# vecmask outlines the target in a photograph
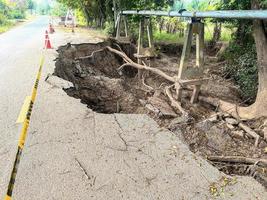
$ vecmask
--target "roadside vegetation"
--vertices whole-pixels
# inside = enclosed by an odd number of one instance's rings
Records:
[[[8,30],[19,22],[27,18],[28,15],[33,14],[34,11],[36,7],[36,3],[32,0],[0,0],[0,33],[6,32]]]
[[[258,83],[257,76],[257,61],[255,43],[252,34],[252,22],[243,20],[209,20],[205,20],[205,41],[214,43],[221,42],[229,42],[230,46],[222,57],[228,62],[225,67],[226,77],[234,80],[239,87],[244,99],[251,97],[251,103],[255,100],[257,92],[257,87]],[[151,0],[143,1],[137,1],[117,0],[111,1],[101,0],[97,1],[93,0],[86,0],[79,2],[72,0],[57,0],[62,3],[61,7],[57,4],[54,14],[57,15],[63,15],[63,13],[57,10],[65,11],[68,6],[76,10],[76,14],[81,25],[93,27],[105,30],[106,34],[114,34],[114,13],[112,10],[113,6],[115,9],[115,16],[117,11],[125,9],[148,9],[179,10],[183,9],[192,10],[220,10],[251,9],[251,1],[247,0],[243,1],[231,0],[224,1],[218,0],[211,1],[207,0],[201,0],[184,1],[180,0],[168,1],[163,0],[155,1]],[[175,43],[182,44],[186,23],[183,19],[164,17],[158,17],[153,19],[154,21],[154,36],[155,42],[164,43]],[[130,27],[132,27],[131,32],[132,37],[136,40],[138,35],[137,28],[138,17],[129,17]],[[260,0],[260,6],[264,7],[266,3],[266,0]],[[248,62],[243,62],[244,58]]]
[[[233,20],[211,19],[205,19],[205,40],[209,47],[215,47],[223,43],[229,44],[220,57],[220,61],[224,61],[224,72],[225,78],[233,80],[239,89],[241,95],[244,100],[248,99],[248,103],[254,103],[259,92],[262,88],[258,85],[263,85],[265,91],[266,80],[262,74],[266,70],[258,71],[264,61],[259,60],[262,49],[259,49],[261,44],[257,42],[266,40],[259,32],[266,32],[266,23],[249,20]],[[139,0],[135,1],[121,0],[84,0],[80,1],[70,0],[57,0],[66,8],[70,8],[76,11],[78,17],[78,21],[83,25],[99,29],[104,30],[106,34],[114,34],[115,30],[114,26],[117,13],[121,10],[129,9],[136,10],[148,9],[176,11],[183,9],[194,11],[211,10],[239,10],[262,9],[266,9],[267,4],[267,0],[246,0],[242,1],[236,0],[189,0],[174,0],[170,1],[164,0],[145,0],[147,1]],[[162,43],[175,43],[182,44],[187,19],[183,19],[164,17],[153,17],[154,26],[153,28],[155,41]],[[138,22],[140,17],[136,16],[128,16],[130,31],[133,41],[137,41],[138,31]],[[258,27],[254,24],[258,22]]]

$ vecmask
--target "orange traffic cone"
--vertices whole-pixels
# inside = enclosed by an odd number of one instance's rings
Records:
[[[49,33],[52,34],[56,31],[55,30],[52,25],[53,24],[49,23]]]
[[[51,43],[49,37],[48,32],[46,29],[45,36],[45,49],[52,49]]]

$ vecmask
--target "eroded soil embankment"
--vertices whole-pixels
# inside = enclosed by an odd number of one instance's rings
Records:
[[[186,97],[183,98],[182,105],[190,115],[187,118],[181,117],[178,111],[172,107],[170,102],[166,97],[164,89],[169,82],[152,73],[144,73],[142,84],[137,77],[137,70],[129,67],[119,71],[120,66],[124,63],[122,59],[109,51],[104,47],[109,46],[123,51],[134,60],[133,55],[136,51],[134,46],[127,44],[117,44],[110,41],[96,44],[90,44],[68,45],[58,48],[59,56],[56,62],[55,76],[56,75],[73,83],[75,87],[65,90],[71,96],[80,99],[82,103],[87,104],[89,108],[97,112],[104,113],[144,113],[149,115],[153,118],[161,125],[172,131],[182,140],[187,143],[191,151],[204,157],[215,155],[243,156],[257,158],[266,158],[263,150],[266,144],[263,140],[258,148],[254,148],[254,140],[248,138],[235,124],[237,123],[229,124],[229,116],[223,114],[212,117],[215,113],[216,108],[201,102],[195,105],[190,104]],[[231,82],[224,79],[219,72],[220,66],[218,63],[207,60],[205,75],[211,80],[203,86],[201,91],[202,95],[216,97],[233,102],[241,102],[235,86]],[[227,174],[252,175],[263,184],[267,187],[267,169],[259,166],[254,166],[243,164],[223,163],[215,162],[214,165]],[[169,56],[161,53],[159,57],[151,61],[151,66],[159,69],[172,76],[177,74],[177,64],[179,61],[176,56]],[[249,125],[255,126],[255,130],[261,125],[253,122]]]
[[[59,58],[57,59],[55,73],[58,76],[73,83],[75,87],[67,89],[66,92],[71,96],[81,99],[82,103],[87,104],[89,108],[97,112],[106,113],[132,113],[137,112],[138,108],[141,106],[138,100],[140,96],[144,96],[143,91],[131,86],[132,81],[130,80],[136,75],[137,71],[131,68],[126,68],[120,72],[117,70],[121,65],[123,60],[107,50],[103,49],[107,44],[105,42],[94,45],[88,44],[74,45],[69,45],[59,48]],[[120,76],[122,72],[125,76]]]

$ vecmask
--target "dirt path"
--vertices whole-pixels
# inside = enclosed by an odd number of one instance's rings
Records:
[[[21,162],[14,191],[14,199],[24,200],[33,199],[37,200],[50,199],[149,199],[197,199],[264,199],[267,195],[263,187],[250,177],[239,177],[233,178],[227,177],[202,159],[191,153],[187,146],[180,141],[173,133],[161,128],[151,119],[147,115],[101,114],[93,112],[78,100],[68,96],[61,88],[69,88],[72,84],[52,76],[45,82],[46,75],[54,73],[54,60],[57,55],[54,49],[48,52],[45,67],[35,108],[33,113],[30,130]],[[58,46],[70,41],[74,43],[87,42],[98,42],[89,35],[81,40],[78,34],[74,35],[67,33],[56,33],[51,38],[53,46]],[[12,153],[2,155],[0,164],[7,170],[2,176],[9,177],[7,167],[2,161],[8,158],[12,160]],[[19,132],[10,129],[8,134],[13,135],[14,146]],[[1,152],[9,151],[12,146],[1,146]],[[0,198],[2,198],[5,185],[1,181]],[[13,97],[7,95],[10,100]]]

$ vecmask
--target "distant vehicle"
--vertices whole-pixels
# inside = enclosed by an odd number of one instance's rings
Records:
[[[74,12],[72,10],[68,10],[67,14],[64,21],[65,24],[63,24],[67,27],[68,26],[75,27],[76,25],[76,21]]]

